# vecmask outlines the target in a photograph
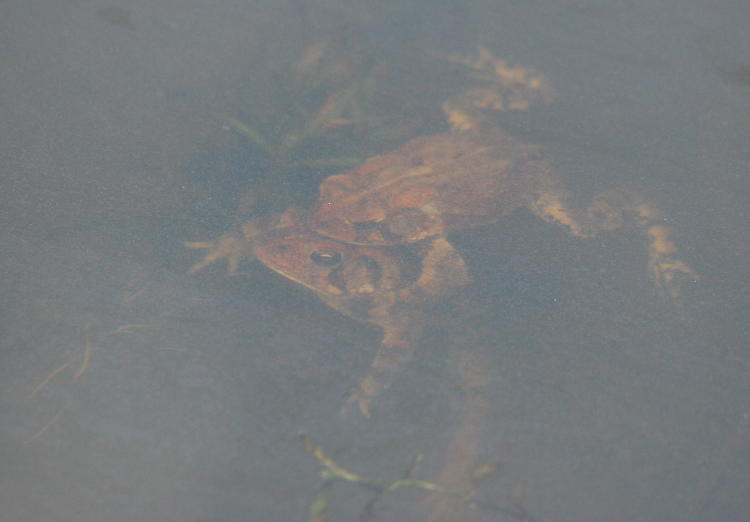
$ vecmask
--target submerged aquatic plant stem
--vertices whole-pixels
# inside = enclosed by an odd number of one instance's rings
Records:
[[[314,456],[323,468],[319,474],[324,481],[324,486],[320,489],[308,511],[308,522],[323,522],[325,518],[325,511],[328,505],[326,490],[335,480],[342,480],[355,483],[375,490],[378,494],[367,506],[365,514],[369,520],[372,515],[376,504],[380,502],[385,494],[402,487],[415,487],[422,490],[454,496],[466,502],[472,502],[474,492],[453,490],[432,482],[411,478],[422,458],[421,454],[416,456],[404,478],[393,480],[370,479],[354,473],[340,466],[316,444],[311,441],[305,434],[299,435],[306,450]]]

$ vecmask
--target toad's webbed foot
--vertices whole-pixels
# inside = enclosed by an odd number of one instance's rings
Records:
[[[360,415],[366,419],[372,418],[370,409],[373,398],[368,391],[364,381],[349,393],[341,408],[339,413],[342,418],[347,418],[356,415],[353,411],[358,411]]]
[[[243,240],[232,234],[226,234],[214,241],[190,242],[183,243],[185,247],[193,249],[207,249],[208,251],[202,260],[198,263],[194,265],[188,270],[188,274],[193,275],[209,265],[219,260],[226,258],[228,266],[227,270],[230,275],[237,275],[239,263],[246,254],[246,246]]]
[[[649,239],[649,259],[648,263],[649,275],[659,291],[675,303],[676,307],[682,307],[681,291],[687,285],[696,282],[700,277],[683,261],[677,257],[678,252],[676,247],[669,237],[669,228],[665,225],[658,225],[652,224],[645,229]]]
[[[351,416],[352,408],[356,407],[361,415],[368,420],[371,416],[370,409],[373,401],[378,395],[390,387],[396,376],[412,359],[415,352],[413,342],[399,341],[394,342],[388,338],[388,331],[383,344],[378,351],[367,374],[354,389],[350,392],[340,410],[340,416],[345,417]]]
[[[200,248],[208,250],[205,257],[198,263],[192,266],[187,273],[191,275],[195,274],[216,261],[226,258],[227,262],[227,274],[236,276],[241,260],[254,258],[252,243],[253,238],[261,233],[261,228],[255,221],[250,221],[242,225],[239,231],[225,234],[214,241],[189,241],[184,244],[186,248]]]
[[[687,284],[694,283],[699,279],[698,275],[683,261],[679,257],[679,249],[671,238],[671,229],[666,220],[659,211],[636,195],[630,194],[628,210],[634,215],[638,227],[648,239],[648,269],[650,278],[659,291],[672,301],[680,313],[683,306],[681,293]]]
[[[203,259],[188,270],[188,274],[193,275],[214,262],[226,258],[228,266],[228,275],[234,275],[238,274],[239,263],[244,259],[254,259],[254,254],[252,249],[253,239],[262,232],[263,228],[257,221],[250,221],[243,224],[238,231],[225,234],[213,241],[188,242],[184,243],[185,247],[193,249],[207,249],[207,253]]]

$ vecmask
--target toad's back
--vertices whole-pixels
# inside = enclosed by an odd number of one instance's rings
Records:
[[[392,153],[372,158],[355,170],[328,178],[321,184],[319,200],[313,216],[313,226],[320,234],[348,242],[370,244],[377,243],[384,244],[415,241],[469,227],[492,222],[523,204],[549,172],[548,164],[537,146],[522,144],[500,129],[490,131],[437,134],[413,139]]]

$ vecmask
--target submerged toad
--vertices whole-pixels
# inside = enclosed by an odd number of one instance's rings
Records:
[[[467,285],[471,280],[464,261],[446,238],[437,237],[415,244],[377,246],[355,245],[323,237],[310,230],[308,211],[293,206],[278,218],[259,227],[255,222],[245,223],[239,233],[223,235],[218,241],[186,243],[188,247],[211,249],[203,261],[191,268],[190,273],[195,273],[207,265],[223,257],[228,259],[230,273],[235,274],[240,260],[255,258],[278,273],[314,291],[321,300],[338,311],[353,318],[380,326],[385,334],[368,374],[347,399],[342,412],[355,404],[364,416],[369,417],[371,400],[389,386],[400,369],[411,360],[416,345],[427,323],[429,305]]]
[[[538,145],[520,143],[502,129],[486,123],[486,109],[525,109],[533,98],[550,96],[544,77],[520,67],[510,67],[483,50],[477,60],[462,62],[493,82],[491,88],[469,90],[446,102],[443,107],[453,132],[415,138],[393,152],[370,159],[353,171],[327,178],[320,186],[320,196],[311,211],[291,207],[272,225],[247,222],[240,233],[226,235],[214,242],[188,243],[188,247],[210,249],[203,261],[191,268],[191,274],[220,258],[228,258],[230,273],[235,273],[240,259],[254,257],[273,270],[313,290],[328,305],[352,317],[378,325],[384,330],[384,339],[368,374],[346,401],[345,408],[354,405],[367,417],[374,397],[390,385],[397,372],[410,360],[426,323],[428,305],[449,295],[472,280],[463,260],[448,240],[447,234],[470,227],[498,222],[506,215],[523,206],[545,221],[563,226],[572,235],[583,238],[618,228],[630,220],[648,240],[648,266],[651,279],[676,302],[682,282],[696,279],[694,272],[677,257],[677,249],[659,212],[635,194],[620,189],[601,194],[585,209],[572,208],[567,194],[556,177],[549,159]]]

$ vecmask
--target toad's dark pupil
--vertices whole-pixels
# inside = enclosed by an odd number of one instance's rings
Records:
[[[342,259],[342,255],[338,251],[327,249],[322,250],[318,250],[314,252],[310,255],[310,259],[316,264],[320,266],[329,267],[335,266],[339,264]]]

